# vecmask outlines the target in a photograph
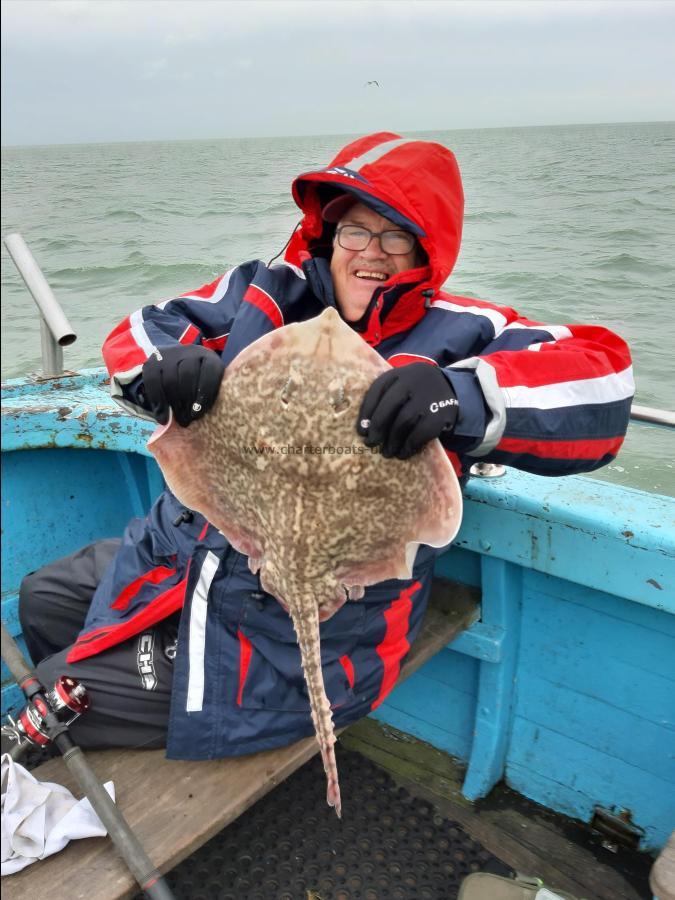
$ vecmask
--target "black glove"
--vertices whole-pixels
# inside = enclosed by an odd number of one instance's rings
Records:
[[[216,398],[224,372],[224,367],[218,354],[199,345],[187,345],[177,344],[167,347],[158,348],[143,365],[142,376],[147,405],[152,416],[161,424],[166,424],[169,418],[170,407],[179,425],[185,427],[208,411],[212,406]]]
[[[364,439],[367,446],[372,447],[382,443],[382,456],[406,459],[418,452],[432,439],[446,437],[451,434],[455,426],[459,411],[457,398],[448,380],[437,366],[424,363],[415,363],[385,372],[374,381],[366,393],[360,409],[356,430]]]

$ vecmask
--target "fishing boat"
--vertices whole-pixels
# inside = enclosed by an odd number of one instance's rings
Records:
[[[587,897],[650,897],[645,874],[675,828],[675,499],[579,476],[546,478],[500,467],[478,466],[466,487],[463,525],[453,545],[437,559],[437,580],[464,586],[475,601],[461,633],[395,690],[369,718],[345,733],[340,740],[394,772],[403,772],[410,786],[431,798],[446,795],[482,835],[480,819],[506,828],[508,817],[499,818],[490,799],[507,793],[525,806],[504,844],[525,840],[514,831],[541,826],[528,834],[532,852],[569,875],[568,882],[585,887]],[[96,539],[120,535],[130,517],[145,514],[165,483],[145,444],[153,428],[111,402],[105,370],[64,371],[62,350],[75,336],[20,235],[6,238],[7,247],[42,313],[43,371],[2,384],[2,619],[21,646],[17,607],[19,583],[25,574]],[[675,414],[634,406],[631,427],[675,429]],[[2,713],[16,715],[26,702],[3,665]],[[547,813],[560,824],[566,851],[542,825]],[[585,883],[580,845],[591,847],[596,866]]]

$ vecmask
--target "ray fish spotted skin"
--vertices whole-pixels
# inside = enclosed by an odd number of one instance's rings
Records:
[[[340,816],[341,806],[331,710],[322,677],[319,626],[349,600],[360,600],[366,586],[388,579],[409,579],[418,545],[444,546],[456,536],[463,506],[457,478],[438,440],[410,460],[387,459],[365,447],[354,429],[360,403],[371,382],[391,366],[342,321],[335,310],[328,309],[315,319],[278,328],[250,345],[227,367],[215,406],[206,416],[184,429],[172,424],[156,431],[149,443],[171,490],[186,507],[200,512],[225,535],[235,549],[247,555],[252,572],[260,571],[261,585],[290,613],[297,636],[315,731],[328,781],[327,800]]]

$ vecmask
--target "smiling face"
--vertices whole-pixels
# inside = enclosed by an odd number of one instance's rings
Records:
[[[409,253],[392,255],[383,251],[378,238],[373,238],[365,250],[355,251],[343,249],[334,238],[330,269],[337,303],[346,322],[357,322],[365,312],[376,288],[393,275],[416,267],[417,256],[416,245]],[[338,224],[338,228],[344,225],[360,225],[375,233],[390,230],[400,230],[399,226],[359,202],[353,205],[343,216]]]

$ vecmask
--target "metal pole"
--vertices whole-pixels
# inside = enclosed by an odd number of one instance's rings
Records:
[[[52,377],[60,375],[63,371],[63,348],[54,339],[44,318],[41,315],[40,322],[42,361],[43,377]]]
[[[47,378],[59,375],[63,370],[63,356],[61,348],[76,341],[76,335],[54,295],[39,266],[21,235],[13,232],[5,237],[4,242],[11,257],[39,309],[45,325],[42,329],[43,373]]]
[[[121,813],[99,781],[87,761],[81,749],[75,744],[64,726],[59,723],[52,712],[44,718],[49,733],[51,731],[50,714],[56,725],[52,739],[63,756],[65,763],[106,828],[112,841],[141,888],[151,900],[175,900],[171,890],[148,856]],[[0,623],[2,656],[8,668],[29,701],[37,695],[44,700],[44,690],[35,673],[27,663],[20,649],[5,627],[4,623]]]

